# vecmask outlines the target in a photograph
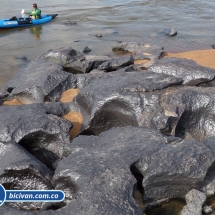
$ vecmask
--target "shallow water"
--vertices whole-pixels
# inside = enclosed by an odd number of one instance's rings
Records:
[[[70,0],[63,0],[59,1],[55,0],[37,0],[37,4],[44,14],[59,13],[58,17],[49,23],[39,26],[5,30],[0,30],[0,85],[11,78],[15,72],[19,70],[25,63],[17,58],[25,56],[30,60],[33,60],[48,50],[63,47],[72,47],[81,51],[87,45],[91,48],[93,54],[106,54],[111,52],[111,45],[117,41],[130,41],[147,42],[159,45],[164,47],[165,51],[175,52],[198,49],[209,49],[214,42],[215,28],[214,22],[215,20],[215,3],[211,0],[194,0],[190,1],[180,0],[175,1],[169,0],[109,0],[82,0],[78,1]],[[2,18],[12,17],[13,15],[19,16],[22,9],[31,10],[31,2],[23,0],[8,0],[1,3],[0,12]],[[165,30],[174,27],[178,32],[178,36],[170,38],[164,34]],[[77,21],[77,25],[64,25],[63,22],[68,21]],[[104,36],[98,39],[94,35],[100,33]]]

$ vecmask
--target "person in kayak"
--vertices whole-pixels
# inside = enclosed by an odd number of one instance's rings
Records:
[[[28,14],[30,15],[32,19],[40,19],[41,17],[41,10],[37,7],[37,3],[36,5],[34,2],[32,11],[27,13]]]

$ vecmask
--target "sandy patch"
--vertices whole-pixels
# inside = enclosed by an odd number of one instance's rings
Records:
[[[77,89],[70,89],[62,93],[62,95],[60,99],[61,102],[64,103],[71,102],[74,98],[79,92],[79,90]]]
[[[71,111],[72,112],[70,112],[62,117],[68,120],[74,124],[74,126],[71,130],[70,132],[70,136],[73,138],[80,134],[81,127],[83,122],[83,117],[80,113]]]
[[[134,65],[138,65],[147,63],[151,60],[143,59],[145,60],[136,60],[134,61]]]
[[[9,101],[5,101],[4,100],[3,105],[12,106],[21,105],[24,103],[21,103],[18,99],[14,99]]]
[[[164,58],[169,57],[184,58],[193,60],[198,64],[207,67],[214,68],[215,70],[215,49],[211,49],[207,50],[198,50],[186,52],[178,53],[164,53]]]

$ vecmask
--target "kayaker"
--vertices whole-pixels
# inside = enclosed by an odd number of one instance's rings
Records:
[[[37,7],[37,3],[36,5],[34,2],[32,11],[27,13],[28,14],[30,15],[32,19],[40,19],[41,17],[41,10]]]

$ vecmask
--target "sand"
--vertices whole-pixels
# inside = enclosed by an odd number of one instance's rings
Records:
[[[80,133],[81,128],[83,120],[83,116],[80,113],[71,111],[72,112],[70,112],[62,117],[68,120],[73,123],[74,127],[72,128],[70,132],[70,136],[73,138],[79,135]]]
[[[198,64],[207,67],[214,68],[215,70],[215,49],[210,49],[206,50],[198,50],[185,52],[179,53],[164,53],[164,58],[169,57],[184,58],[193,60]]]
[[[62,93],[62,95],[60,101],[63,103],[71,102],[75,96],[79,93],[79,90],[77,89],[70,89]]]
[[[3,105],[12,106],[18,105],[22,105],[24,103],[21,103],[18,99],[14,99],[9,101],[5,101],[4,100]]]

